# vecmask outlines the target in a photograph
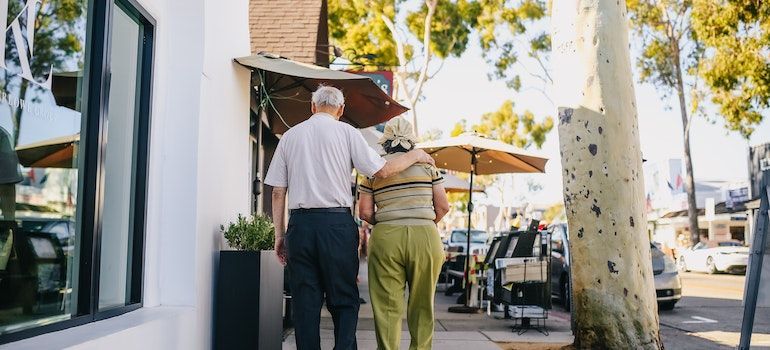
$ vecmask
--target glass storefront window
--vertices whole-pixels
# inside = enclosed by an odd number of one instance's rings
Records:
[[[149,127],[149,110],[154,21],[131,0],[98,1],[94,0],[0,0],[0,27],[6,28],[5,36],[0,36],[0,165],[0,344],[118,315],[142,307],[142,270]]]
[[[5,27],[3,64],[0,68],[0,219],[0,334],[72,318],[77,305],[73,293],[77,278],[80,246],[75,227],[77,205],[78,161],[81,125],[82,71],[85,53],[87,1],[0,0],[0,21]]]
[[[110,62],[112,72],[107,115],[107,135],[105,167],[104,205],[102,227],[99,292],[99,309],[126,305],[129,301],[126,297],[131,293],[127,290],[130,274],[130,246],[133,229],[131,216],[134,190],[134,165],[137,104],[137,91],[141,26],[119,7],[115,7],[113,17]]]

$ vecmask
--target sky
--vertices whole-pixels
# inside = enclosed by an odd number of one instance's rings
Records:
[[[472,124],[480,119],[483,113],[497,110],[506,99],[512,99],[518,112],[529,109],[539,116],[556,116],[555,107],[540,91],[526,90],[518,93],[509,89],[500,81],[489,81],[487,77],[488,65],[483,59],[477,45],[471,45],[461,58],[448,58],[439,73],[426,83],[423,94],[424,98],[418,105],[420,133],[434,128],[442,130],[446,137],[456,122],[466,118]],[[739,133],[728,132],[720,122],[713,123],[700,116],[694,116],[691,128],[691,150],[696,181],[718,180],[737,181],[748,181],[747,151],[749,146],[770,141],[770,121],[767,117],[747,142]],[[682,127],[676,100],[664,99],[651,85],[637,83],[635,87],[639,118],[640,139],[643,156],[646,160],[654,162],[683,157]],[[520,205],[514,202],[528,201],[538,205],[552,204],[562,201],[561,166],[560,162],[557,131],[555,126],[540,150],[533,147],[529,150],[549,158],[545,174],[518,174],[506,180],[513,183],[504,195],[489,193],[487,201],[502,203],[506,205]],[[528,192],[528,183],[534,182],[543,186],[538,192]],[[524,87],[535,80],[523,75]]]

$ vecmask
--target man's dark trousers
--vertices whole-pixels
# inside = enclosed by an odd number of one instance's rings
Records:
[[[359,261],[358,256],[359,237],[357,227],[349,211],[326,211],[320,209],[293,210],[291,214],[285,240],[288,253],[288,270],[293,301],[295,337],[298,350],[320,350],[320,311],[325,296],[327,309],[332,315],[334,326],[335,350],[344,350],[357,349],[355,334],[357,325],[359,306],[359,294],[356,282]]]

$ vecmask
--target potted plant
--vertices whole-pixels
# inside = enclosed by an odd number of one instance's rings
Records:
[[[219,349],[280,349],[282,340],[283,286],[283,267],[277,260],[274,250],[275,229],[270,218],[263,215],[255,215],[247,217],[239,215],[236,221],[220,228],[230,247],[237,250],[221,250],[220,256],[215,298],[215,323],[214,348]]]

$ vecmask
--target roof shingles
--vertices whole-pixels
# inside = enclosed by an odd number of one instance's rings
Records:
[[[282,56],[305,63],[318,64],[319,52],[329,51],[325,44],[329,40],[320,37],[327,31],[321,29],[321,25],[326,25],[325,0],[250,0],[249,12],[249,22],[252,54],[264,51]]]

